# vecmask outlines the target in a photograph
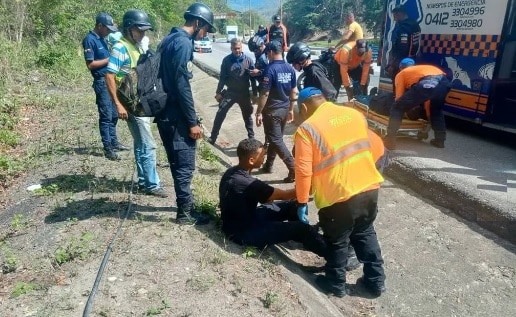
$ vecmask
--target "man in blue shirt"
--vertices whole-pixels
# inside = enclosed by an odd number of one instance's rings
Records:
[[[99,129],[105,157],[111,160],[119,160],[120,158],[116,152],[122,150],[128,150],[129,148],[119,143],[116,132],[116,128],[118,117],[116,109],[108,92],[104,76],[105,75],[110,54],[107,43],[105,39],[110,33],[118,31],[111,16],[106,13],[101,13],[97,15],[95,28],[84,38],[82,42],[86,64],[93,77],[93,88],[95,92],[99,115]]]
[[[219,82],[216,91],[215,99],[219,102],[219,108],[216,114],[210,137],[208,140],[209,143],[214,144],[218,136],[220,129],[229,109],[237,102],[240,107],[247,132],[248,138],[254,138],[253,123],[252,117],[253,109],[249,90],[250,84],[250,70],[254,69],[254,63],[251,58],[243,53],[242,48],[242,41],[238,38],[231,39],[231,49],[232,53],[226,56],[222,61]],[[224,85],[228,90],[223,93]]]
[[[253,104],[257,104],[258,90],[258,86],[261,82],[263,78],[263,73],[265,69],[269,62],[267,56],[265,41],[264,39],[258,36],[255,36],[254,40],[249,42],[248,46],[249,50],[253,51],[255,56],[255,65],[254,69],[250,70],[251,82],[253,94]]]
[[[283,53],[282,44],[275,40],[268,43],[266,47],[269,64],[265,70],[261,85],[261,92],[258,106],[256,114],[256,124],[259,128],[263,122],[266,139],[266,143],[268,143],[267,160],[262,168],[262,172],[271,173],[274,160],[277,154],[283,160],[289,171],[288,176],[282,180],[286,183],[291,183],[295,181],[294,160],[291,153],[287,148],[283,140],[283,134],[286,123],[292,122],[294,117],[294,109],[297,99],[296,75],[294,69],[288,64],[284,60],[282,56]]]
[[[209,7],[201,3],[194,3],[184,12],[185,24],[181,27],[174,27],[161,43],[162,56],[161,63],[162,77],[164,90],[168,95],[166,108],[157,116],[155,120],[166,151],[174,181],[174,187],[176,194],[177,213],[176,222],[180,224],[193,224],[200,225],[209,223],[209,217],[196,211],[191,188],[191,182],[195,168],[196,146],[196,141],[202,138],[202,130],[195,110],[190,82],[193,76],[192,71],[193,48],[192,39],[202,39],[208,32],[215,33],[213,14]]]

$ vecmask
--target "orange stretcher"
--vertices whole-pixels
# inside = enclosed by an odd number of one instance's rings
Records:
[[[355,99],[347,104],[346,105],[353,107],[362,113],[367,119],[369,127],[384,137],[387,133],[387,128],[389,120],[389,116],[382,115],[370,110],[368,105],[360,102]],[[431,127],[428,121],[423,119],[411,120],[404,118],[398,131],[398,135],[409,136],[415,137],[419,140],[423,140],[428,138],[428,133]]]

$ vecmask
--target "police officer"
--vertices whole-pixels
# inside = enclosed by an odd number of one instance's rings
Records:
[[[273,23],[269,28],[267,35],[267,43],[268,43],[274,40],[279,42],[282,46],[283,52],[288,51],[290,44],[290,40],[289,33],[286,27],[282,23],[280,15],[275,15],[272,17]]]
[[[264,38],[259,37],[255,38],[257,39],[254,41],[250,41],[248,45],[249,50],[253,52],[255,56],[255,65],[254,69],[251,69],[250,72],[253,95],[253,104],[256,104],[259,91],[258,87],[263,78],[263,73],[265,69],[269,62],[267,56],[265,49],[266,47]]]
[[[319,211],[319,224],[323,232],[327,247],[325,275],[317,277],[316,284],[325,292],[341,297],[346,296],[346,267],[349,243],[353,246],[359,261],[364,262],[363,275],[356,283],[363,285],[373,296],[379,296],[386,290],[382,256],[373,223],[377,214],[378,191],[383,178],[376,168],[375,161],[383,152],[383,145],[380,139],[369,130],[364,115],[350,107],[341,107],[326,101],[320,90],[313,87],[307,87],[300,92],[298,102],[299,114],[303,122],[295,132],[296,160],[296,195],[298,202],[298,215],[301,220],[307,222],[308,209],[307,205],[310,193],[314,192],[314,201]]]
[[[417,21],[410,19],[404,6],[402,5],[396,7],[392,10],[393,18],[396,24],[390,40],[392,49],[386,66],[386,71],[391,77],[394,82],[396,76],[399,71],[399,65],[402,59],[407,58],[415,58],[419,51],[421,33],[421,29]]]
[[[202,130],[195,110],[190,82],[192,75],[193,46],[192,39],[201,39],[208,33],[215,33],[213,13],[209,7],[201,3],[192,3],[184,13],[185,22],[183,27],[174,27],[161,43],[162,54],[162,77],[164,89],[168,95],[166,108],[156,117],[157,126],[166,151],[174,181],[174,186],[176,194],[177,212],[176,221],[180,224],[205,224],[209,222],[209,217],[196,211],[191,188],[191,182],[195,168],[196,146],[197,141],[202,137]]]
[[[311,59],[310,49],[304,42],[296,42],[290,49],[286,56],[287,62],[291,64],[298,71],[304,70],[303,71],[305,75],[304,82],[304,87],[316,87],[322,91],[327,100],[336,101],[338,95],[333,85],[328,78],[328,72],[326,68],[319,63],[314,63]]]
[[[395,101],[390,110],[389,122],[384,143],[388,149],[394,150],[396,146],[396,135],[402,121],[403,113],[430,100],[430,120],[432,128],[434,132],[434,139],[430,140],[430,144],[438,148],[444,148],[444,144],[446,137],[446,128],[443,108],[446,96],[450,88],[450,83],[442,69],[432,65],[415,65],[415,60],[408,58],[404,58],[399,65],[400,70],[395,79]]]
[[[355,42],[346,44],[339,50],[335,56],[335,60],[340,64],[340,73],[343,85],[347,92],[348,100],[350,100],[357,94],[367,95],[367,91],[370,75],[369,71],[372,61],[372,49],[368,47],[367,43],[364,39],[360,39]]]
[[[266,141],[268,143],[267,159],[261,170],[266,173],[271,173],[273,164],[277,153],[283,161],[289,170],[288,176],[282,180],[286,183],[291,183],[295,181],[294,160],[292,155],[285,145],[283,138],[283,134],[286,123],[292,122],[294,115],[294,108],[297,97],[296,77],[295,70],[288,64],[284,60],[282,56],[283,51],[281,42],[273,41],[266,46],[269,62],[269,64],[265,70],[263,79],[261,85],[261,90],[259,102],[256,113],[256,124],[259,128],[263,122]]]
[[[116,152],[122,150],[129,150],[129,148],[119,143],[117,138],[116,127],[118,120],[118,115],[114,104],[109,94],[104,77],[109,59],[110,52],[108,48],[108,44],[105,39],[111,32],[118,32],[111,16],[106,13],[99,13],[96,18],[96,24],[94,29],[88,33],[82,42],[86,64],[93,77],[93,88],[95,92],[99,115],[99,129],[105,157],[111,160],[119,160],[120,158]]]
[[[242,52],[242,42],[238,37],[231,40],[231,53],[224,58],[221,65],[220,76],[216,92],[215,98],[219,104],[219,108],[216,114],[213,125],[210,137],[208,140],[209,143],[214,144],[217,138],[223,122],[228,112],[235,103],[238,103],[241,110],[248,138],[254,138],[253,123],[252,114],[254,110],[251,103],[251,98],[249,90],[250,86],[250,70],[255,68],[254,63],[251,58]],[[221,94],[225,86],[227,89],[223,95]]]

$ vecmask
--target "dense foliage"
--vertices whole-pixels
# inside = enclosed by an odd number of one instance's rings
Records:
[[[297,0],[286,0],[283,7],[284,19],[294,40],[299,40],[311,36],[316,32],[329,31],[335,31],[344,27],[345,23],[345,16],[347,12],[351,12],[355,14],[356,20],[372,32],[375,37],[379,35],[383,18],[383,12],[384,0],[305,0],[301,1]],[[336,32],[329,32],[331,34]]]

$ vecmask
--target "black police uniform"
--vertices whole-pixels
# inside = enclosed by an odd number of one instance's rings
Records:
[[[161,43],[162,55],[161,61],[163,86],[165,91],[168,95],[166,108],[157,116],[155,120],[166,151],[174,181],[174,185],[178,209],[190,210],[193,200],[191,184],[195,165],[196,140],[190,138],[190,128],[198,125],[199,121],[195,110],[191,87],[189,81],[193,76],[192,72],[193,48],[192,40],[189,34],[181,28],[175,27]]]
[[[391,55],[389,64],[393,70],[391,74],[393,81],[396,75],[399,71],[399,64],[401,60],[408,57],[415,58],[419,50],[421,33],[421,29],[418,23],[414,20],[408,18],[398,22],[396,22],[395,29],[392,35],[391,41],[392,45]]]
[[[305,75],[304,83],[304,87],[314,87],[320,89],[327,100],[332,101],[336,101],[338,94],[332,83],[330,82],[326,68],[318,63],[313,62],[307,67],[303,68]]]

